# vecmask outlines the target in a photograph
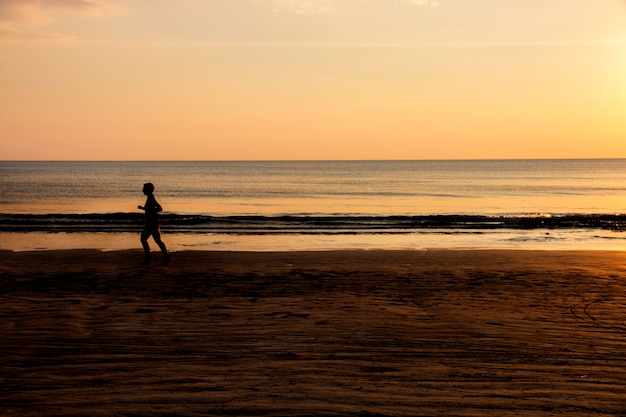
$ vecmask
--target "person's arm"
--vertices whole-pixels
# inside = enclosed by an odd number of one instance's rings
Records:
[[[149,197],[146,199],[145,206],[138,205],[138,209],[145,211],[148,211],[151,204],[150,203],[150,199]]]

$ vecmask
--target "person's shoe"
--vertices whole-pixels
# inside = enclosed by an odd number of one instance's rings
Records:
[[[171,261],[171,257],[167,254],[166,253],[163,263],[164,267],[165,266],[169,265]]]
[[[151,259],[147,258],[145,260],[140,263],[140,265],[147,265],[151,263]]]

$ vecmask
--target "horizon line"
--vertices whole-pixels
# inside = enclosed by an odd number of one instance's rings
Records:
[[[400,162],[423,161],[530,161],[585,160],[619,160],[626,159],[626,157],[539,157],[535,158],[437,158],[415,159],[0,159],[0,162]]]
[[[192,41],[186,42],[155,42],[151,41],[129,42],[114,42],[83,39],[71,39],[59,42],[4,42],[0,40],[0,45],[39,46],[43,45],[52,46],[92,46],[131,47],[196,48],[291,48],[297,47],[306,48],[332,48],[379,49],[383,48],[394,49],[470,49],[515,47],[519,48],[530,47],[568,47],[585,46],[589,47],[598,46],[621,46],[626,45],[626,39],[600,40],[543,41],[513,41],[456,43],[452,42],[440,43],[415,43],[347,42],[301,42],[279,41],[248,41],[196,42]]]

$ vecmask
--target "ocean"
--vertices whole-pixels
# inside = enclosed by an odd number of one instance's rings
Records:
[[[25,250],[92,248],[106,250],[140,248],[138,237],[142,227],[142,214],[136,207],[146,200],[141,191],[145,181],[155,184],[155,196],[164,208],[161,218],[163,238],[170,250],[268,250],[483,248],[560,249],[626,249],[626,159],[553,160],[359,161],[257,161],[82,162],[0,161],[0,249]]]

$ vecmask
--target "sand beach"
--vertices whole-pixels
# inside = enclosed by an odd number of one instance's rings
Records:
[[[626,329],[626,253],[606,251],[536,251],[490,250],[259,252],[174,252],[171,266],[160,266],[157,253],[152,265],[140,266],[141,251],[64,250],[31,252],[0,252],[0,274],[0,415],[8,416],[553,416],[626,416],[626,362],[624,352]]]

